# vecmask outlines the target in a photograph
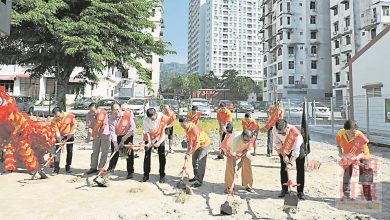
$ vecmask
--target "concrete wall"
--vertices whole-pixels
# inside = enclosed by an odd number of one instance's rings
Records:
[[[12,0],[5,0],[6,4],[0,1],[0,38],[2,34],[6,34],[9,35],[10,33],[10,28],[11,14],[12,4]]]

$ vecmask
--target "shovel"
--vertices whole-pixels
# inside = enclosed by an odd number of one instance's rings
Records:
[[[288,178],[289,180],[285,183],[282,185],[288,186],[288,193],[285,195],[284,200],[284,207],[287,208],[296,208],[298,204],[298,198],[297,193],[293,192],[291,189],[291,187],[295,187],[300,185],[301,184],[296,184],[292,182],[290,174],[290,170],[288,168],[287,170]]]
[[[105,175],[105,170],[106,170],[108,166],[110,161],[117,152],[118,154],[118,151],[114,151],[108,159],[105,164],[100,170],[98,174],[93,180],[97,185],[97,186],[102,187],[107,187],[108,183],[107,178],[103,177],[104,173]]]
[[[190,187],[186,185],[186,183],[184,181],[184,177],[185,175],[188,179],[189,178],[189,174],[187,170],[186,165],[188,161],[188,158],[186,158],[183,165],[182,170],[179,174],[180,177],[181,175],[181,179],[180,180],[176,185],[177,188],[184,191],[187,194],[192,194],[192,191]]]
[[[242,161],[241,159],[237,166],[237,171],[236,169],[235,171],[232,184],[230,188],[228,190],[228,195],[226,201],[221,205],[220,210],[220,214],[225,215],[232,215],[237,213],[237,209],[236,211],[229,202],[229,200],[228,202],[229,197],[234,197],[234,185],[236,180],[238,176],[238,174],[237,174],[242,166]],[[233,162],[233,166],[235,170],[236,165],[236,160],[234,157]]]
[[[33,174],[31,178],[31,180],[34,180],[37,173],[39,173],[40,177],[40,179],[46,179],[48,178],[46,174],[44,173],[44,169],[46,169],[54,159],[57,156],[55,155],[67,145],[65,144],[75,143],[73,142],[61,142],[63,143],[58,143],[54,144],[55,146],[62,145],[62,146],[58,148],[52,156],[50,156],[46,163],[42,165],[42,163],[39,167]]]

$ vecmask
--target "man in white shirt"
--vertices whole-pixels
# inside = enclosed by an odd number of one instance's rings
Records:
[[[282,185],[288,182],[288,177],[287,170],[291,170],[295,163],[296,165],[297,175],[296,179],[296,183],[301,185],[297,186],[298,198],[304,201],[305,197],[303,191],[304,190],[305,168],[304,169],[305,157],[303,140],[302,136],[296,127],[287,123],[286,119],[278,119],[276,124],[272,130],[273,136],[273,142],[275,149],[278,153],[280,158],[281,167],[280,172],[282,189],[280,194],[277,196],[281,198],[284,197],[288,190],[288,186]],[[291,152],[287,152],[282,148],[292,144]],[[294,132],[297,136],[293,136]],[[291,133],[291,136],[288,135]]]
[[[160,167],[159,168],[160,179],[159,182],[164,184],[165,180],[165,166],[166,162],[165,149],[165,129],[169,121],[169,117],[165,116],[162,112],[156,112],[155,108],[149,108],[146,112],[146,117],[143,118],[142,126],[144,137],[145,144],[148,145],[145,150],[144,165],[144,171],[143,182],[149,181],[149,175],[151,168],[151,153],[152,147],[158,148],[159,162]]]

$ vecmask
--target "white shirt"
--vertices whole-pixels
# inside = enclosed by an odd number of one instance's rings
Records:
[[[242,147],[244,143],[243,142],[241,137],[242,131],[234,131],[230,136],[228,141],[227,139],[227,147],[231,153],[235,153],[240,152],[242,151]]]
[[[143,119],[142,124],[143,132],[144,134],[148,133],[150,134],[157,130],[161,120],[163,116],[163,113],[159,112],[157,112],[157,116],[156,120],[152,121],[151,119],[146,116]],[[160,139],[160,136],[158,136],[154,139],[150,141],[154,142],[157,141]],[[166,124],[163,130],[163,133],[165,130]]]
[[[273,142],[274,146],[278,149],[281,149],[283,146],[285,140],[290,130],[293,126],[293,125],[288,124],[287,127],[287,131],[286,135],[279,134],[276,129],[276,126],[274,126],[272,130],[273,136]],[[299,157],[300,153],[300,147],[304,141],[302,136],[299,132],[299,134],[295,141],[294,145],[292,149],[292,156],[297,157]]]

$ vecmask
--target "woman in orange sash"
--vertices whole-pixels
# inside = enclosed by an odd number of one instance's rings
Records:
[[[282,189],[280,194],[277,196],[281,198],[284,197],[288,190],[288,186],[282,184],[288,183],[288,175],[287,170],[291,170],[295,163],[296,165],[297,175],[296,179],[296,183],[301,185],[297,186],[298,198],[304,200],[305,198],[303,190],[304,190],[305,176],[305,170],[304,166],[305,160],[305,152],[303,138],[299,131],[295,126],[288,124],[286,120],[282,119],[278,119],[272,131],[273,135],[273,142],[275,149],[278,153],[280,158],[281,167],[280,172]]]
[[[339,131],[336,136],[336,141],[340,157],[341,157],[340,165],[343,166],[344,171],[343,180],[343,195],[342,199],[350,199],[350,182],[353,170],[353,166],[359,162],[359,173],[369,173],[369,166],[370,152],[367,144],[368,140],[362,132],[358,130],[357,122],[354,120],[347,120],[344,124],[344,128]],[[372,202],[371,187],[370,183],[362,183],[363,187],[363,191],[365,199],[370,203]]]

